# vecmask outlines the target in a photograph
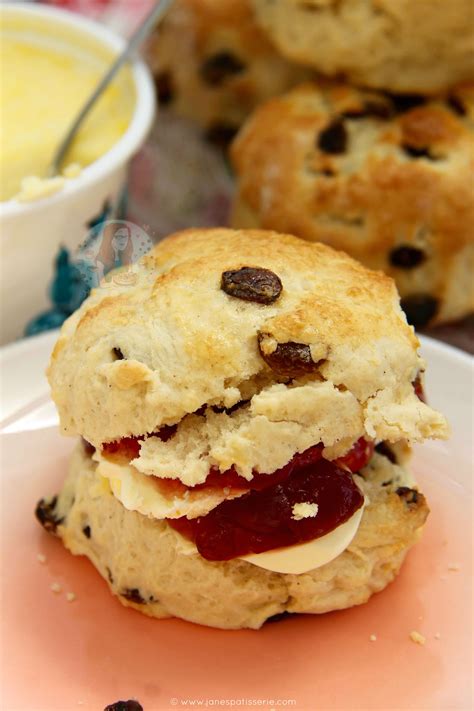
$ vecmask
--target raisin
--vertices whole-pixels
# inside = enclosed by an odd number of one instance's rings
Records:
[[[348,138],[346,129],[343,122],[340,118],[337,118],[330,123],[318,134],[317,141],[317,145],[319,149],[327,153],[334,154],[341,154],[346,151]]]
[[[312,361],[310,347],[305,344],[290,342],[278,344],[275,350],[271,353],[263,353],[261,345],[264,336],[260,333],[258,338],[260,354],[269,367],[278,375],[292,378],[316,371],[324,360],[316,362]]]
[[[112,353],[114,360],[124,360],[125,358],[124,354],[123,353],[120,348],[116,347],[115,346],[112,350]]]
[[[223,149],[227,148],[237,133],[238,127],[223,123],[217,122],[208,127],[205,133],[205,137],[207,141],[220,148]]]
[[[416,490],[408,487],[402,486],[397,489],[396,493],[400,498],[404,499],[407,505],[416,504],[418,503],[420,496],[419,492]]]
[[[342,113],[342,117],[347,119],[356,120],[362,119],[367,117],[367,113],[363,107],[359,109],[353,109],[347,110]]]
[[[138,604],[145,604],[146,600],[141,596],[139,589],[135,588],[127,588],[120,593],[121,596],[133,603]]]
[[[85,537],[89,539],[91,538],[91,529],[89,525],[87,525],[83,527],[82,531]]]
[[[221,289],[230,296],[247,301],[254,302],[261,304],[271,304],[279,298],[282,290],[282,284],[280,278],[273,272],[267,269],[256,267],[243,267],[237,270],[232,270],[223,272],[221,282]]]
[[[386,487],[392,485],[393,481],[393,479],[389,479],[391,480],[384,481],[382,484],[382,487]]]
[[[397,459],[393,451],[386,442],[382,441],[375,446],[375,451],[379,454],[385,457],[393,464],[397,464]],[[384,483],[383,486],[387,485],[387,483]]]
[[[105,707],[104,711],[143,711],[142,705],[136,700],[131,699],[126,701],[120,700],[109,705]]]
[[[95,447],[88,442],[88,441],[83,438],[82,439],[82,443],[85,453],[91,456],[93,455],[95,451]]]
[[[426,102],[426,98],[424,96],[417,94],[393,94],[387,93],[387,95],[390,99],[397,113],[403,113],[408,111],[414,108],[422,105]]]
[[[155,77],[155,85],[158,98],[160,105],[164,106],[169,105],[173,101],[174,95],[174,90],[171,73],[167,71],[163,71]]]
[[[403,144],[402,147],[403,151],[412,158],[425,158],[429,160],[436,160],[427,147],[419,147],[411,146],[407,144]]]
[[[467,112],[466,108],[462,102],[458,97],[454,95],[450,95],[447,100],[449,107],[456,113],[461,116],[466,116]]]
[[[205,60],[200,69],[201,76],[206,83],[212,86],[218,86],[223,84],[228,78],[240,73],[245,70],[245,64],[233,54],[227,51],[221,51]]]
[[[271,616],[265,621],[265,624],[279,622],[283,620],[293,616],[295,613],[291,613],[287,611],[284,611]]]
[[[53,534],[56,534],[57,526],[61,524],[65,519],[57,516],[55,512],[55,508],[57,503],[57,496],[49,501],[41,499],[36,506],[35,513],[36,518],[46,531]]]
[[[415,294],[401,299],[401,307],[406,315],[408,322],[416,328],[420,328],[426,326],[429,322],[437,313],[439,306],[437,299],[429,295],[421,294]]]
[[[110,584],[112,585],[114,582],[113,576],[111,571],[109,567],[106,568],[107,573],[107,577]]]
[[[390,252],[390,262],[393,266],[405,269],[412,269],[422,264],[426,258],[426,254],[421,249],[407,245],[402,245],[395,248]]]

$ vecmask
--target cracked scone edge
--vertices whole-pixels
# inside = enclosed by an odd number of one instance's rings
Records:
[[[364,470],[366,481],[361,482],[371,502],[365,510],[358,532],[347,550],[330,563],[302,575],[287,575],[268,572],[242,560],[212,563],[189,551],[185,541],[163,521],[156,521],[123,508],[96,474],[96,466],[79,443],[71,459],[70,472],[56,505],[57,519],[63,519],[55,531],[73,554],[88,556],[123,604],[156,618],[177,616],[196,623],[229,629],[245,627],[258,628],[270,617],[285,611],[320,613],[364,603],[375,592],[382,590],[396,575],[407,551],[418,538],[429,510],[422,494],[415,504],[409,504],[393,490],[406,482],[403,468],[390,463],[386,457],[375,455],[372,464]],[[382,483],[393,480],[390,489]],[[82,531],[88,525],[90,538]]]

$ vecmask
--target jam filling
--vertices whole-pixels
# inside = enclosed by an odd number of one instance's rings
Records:
[[[318,444],[301,453],[297,453],[288,464],[270,474],[255,472],[251,481],[242,478],[233,467],[223,473],[212,467],[205,481],[193,487],[188,487],[178,480],[153,478],[158,489],[165,495],[181,496],[188,491],[211,491],[227,489],[226,494],[233,492],[245,492],[238,498],[224,501],[206,515],[190,520],[185,517],[167,520],[169,525],[194,542],[200,554],[207,560],[221,561],[310,541],[325,535],[347,521],[363,504],[364,498],[351,475],[364,467],[373,455],[374,444],[361,437],[346,455],[334,461],[323,459],[323,444]],[[139,454],[142,437],[127,437],[117,442],[103,444],[103,453],[134,459]],[[293,506],[300,503],[318,504],[316,516],[299,519],[293,517]],[[166,427],[153,434],[166,442],[176,431],[175,427]]]
[[[364,466],[372,456],[374,446],[361,438],[344,458],[331,462],[322,458],[322,445],[317,445],[297,455],[284,467],[269,475],[256,473],[251,482],[245,482],[247,493],[236,499],[224,501],[205,516],[189,520],[185,517],[167,520],[169,525],[194,542],[200,554],[207,560],[220,561],[302,543],[325,535],[349,519],[363,504],[363,496],[350,475]],[[293,506],[299,503],[318,504],[317,516],[296,520],[293,516]],[[236,489],[242,479],[233,469],[223,474],[210,473],[202,488],[215,480],[224,478]]]
[[[425,403],[426,403],[426,398],[423,386],[421,381],[421,377],[422,376],[418,375],[417,376],[413,382],[413,386],[415,393],[420,400]]]

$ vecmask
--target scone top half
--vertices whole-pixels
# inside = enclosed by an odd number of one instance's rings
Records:
[[[121,286],[112,279],[107,287],[97,289],[64,325],[50,362],[49,379],[64,435],[80,435],[100,451],[105,444],[139,436],[141,449],[134,462],[141,473],[179,480],[189,488],[204,482],[211,468],[223,472],[233,466],[242,478],[251,479],[255,472],[271,473],[288,463],[294,455],[320,443],[327,460],[341,457],[362,437],[370,441],[418,441],[425,438],[446,436],[447,426],[443,417],[419,399],[416,390],[424,369],[417,338],[403,315],[393,281],[381,273],[368,270],[344,254],[318,243],[306,243],[291,236],[256,230],[188,230],[163,240],[136,267],[134,284]]]

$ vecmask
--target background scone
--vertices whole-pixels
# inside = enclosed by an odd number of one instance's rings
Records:
[[[330,76],[342,75],[355,84],[401,92],[435,93],[456,83],[474,79],[474,7],[471,0],[378,0],[374,2],[362,0],[253,0],[258,20],[282,54],[291,60],[302,63]]]
[[[279,55],[256,23],[250,0],[177,0],[148,44],[147,57],[155,77],[161,107],[168,107],[176,113],[198,122],[205,130],[208,137],[219,143],[227,143],[248,114],[260,102],[285,91],[308,76],[308,71],[294,65]]]
[[[443,99],[429,100],[414,96],[395,96],[360,90],[341,84],[319,82],[302,86],[261,106],[245,124],[232,146],[232,158],[239,182],[233,217],[235,227],[261,227],[291,232],[307,240],[322,241],[347,252],[371,268],[381,269],[395,278],[409,321],[417,326],[456,320],[470,313],[474,305],[472,279],[474,261],[474,84],[458,87]]]
[[[57,532],[71,552],[88,555],[122,601],[157,617],[172,615],[221,628],[256,627],[278,612],[323,612],[359,603],[390,582],[425,521],[429,509],[406,469],[407,442],[447,435],[445,419],[421,400],[423,363],[417,351],[418,341],[400,309],[392,280],[325,246],[274,233],[215,229],[187,231],[163,240],[137,267],[135,285],[97,289],[63,328],[51,360],[49,377],[64,433],[87,439],[74,453],[70,475],[59,497],[39,503],[36,515],[48,530]]]

